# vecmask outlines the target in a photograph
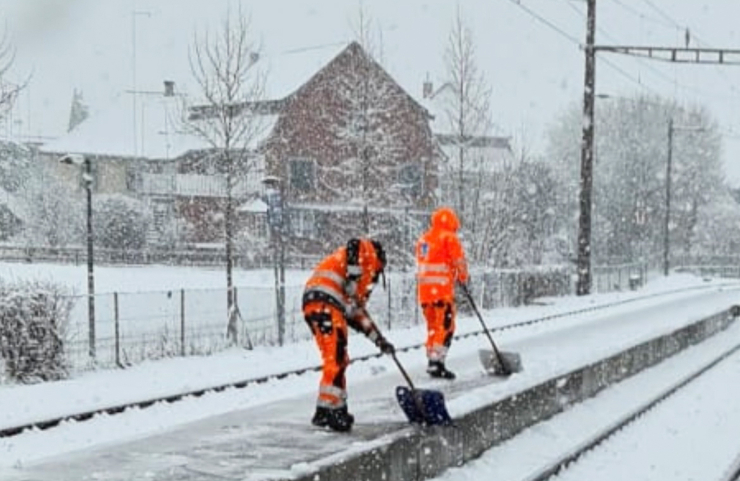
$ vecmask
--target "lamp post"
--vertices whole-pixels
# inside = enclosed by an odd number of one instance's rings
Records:
[[[67,154],[60,158],[58,162],[69,165],[74,165],[84,168],[83,179],[86,191],[86,220],[87,268],[88,308],[89,357],[94,360],[96,356],[96,351],[95,344],[96,340],[95,329],[95,294],[93,244],[92,201],[92,175],[91,162],[89,158],[78,154]]]
[[[273,249],[273,261],[275,281],[276,304],[278,335],[278,343],[281,347],[284,341],[285,325],[285,214],[285,203],[282,178],[274,176],[267,176],[261,181],[265,187],[265,195],[268,207],[267,216],[271,234],[271,242]]]

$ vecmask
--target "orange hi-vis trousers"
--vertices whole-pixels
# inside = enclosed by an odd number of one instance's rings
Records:
[[[321,301],[307,303],[303,310],[305,320],[309,325],[321,354],[323,366],[318,398],[316,406],[334,409],[345,407],[347,397],[345,372],[349,362],[349,357],[347,349],[348,329],[347,323],[343,312],[335,306]]]
[[[426,350],[428,360],[444,362],[455,331],[455,320],[456,310],[453,302],[445,301],[434,301],[436,302],[424,303],[421,305],[427,324],[427,331]]]

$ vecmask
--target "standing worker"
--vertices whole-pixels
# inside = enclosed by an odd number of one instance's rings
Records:
[[[434,378],[454,379],[456,375],[445,367],[445,360],[454,334],[456,313],[455,298],[455,281],[464,284],[468,281],[468,272],[467,263],[463,247],[457,235],[460,224],[458,217],[451,207],[440,207],[434,211],[431,217],[431,226],[417,241],[416,252],[418,291],[418,299],[427,324],[426,354],[428,359],[427,372]]]
[[[322,357],[323,367],[316,410],[311,423],[337,431],[350,431],[355,418],[348,412],[345,371],[349,363],[347,347],[348,335],[348,326],[364,334],[384,353],[390,354],[395,352],[394,346],[388,342],[366,313],[366,304],[373,289],[382,275],[385,286],[384,270],[386,265],[386,257],[381,243],[370,239],[353,239],[319,262],[306,284],[303,299],[303,315],[314,336]]]

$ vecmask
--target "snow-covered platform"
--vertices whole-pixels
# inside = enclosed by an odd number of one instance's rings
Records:
[[[356,429],[350,434],[339,434],[313,428],[308,422],[313,408],[312,397],[306,395],[210,418],[152,437],[67,456],[32,466],[21,466],[7,479],[31,481],[130,480],[276,480],[327,481],[361,479],[366,481],[395,479],[412,480],[434,477],[448,467],[462,464],[529,426],[559,413],[569,405],[591,396],[602,389],[726,328],[735,320],[729,309],[680,328],[632,343],[631,347],[607,354],[600,361],[568,367],[559,375],[539,380],[526,386],[514,377],[506,381],[488,376],[472,368],[454,382],[436,381],[423,383],[423,387],[443,390],[450,412],[457,419],[454,427],[426,429],[406,424],[392,394],[399,381],[397,374],[389,372],[351,388],[350,407],[357,419]]]

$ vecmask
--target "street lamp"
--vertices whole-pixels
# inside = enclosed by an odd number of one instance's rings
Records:
[[[95,341],[95,297],[94,280],[93,257],[93,239],[92,208],[92,175],[91,162],[89,158],[78,154],[67,154],[59,159],[60,164],[73,165],[80,167],[84,167],[83,179],[86,191],[87,251],[87,271],[88,301],[89,345],[89,356],[94,360],[96,356]]]
[[[261,180],[265,188],[265,197],[268,208],[267,218],[271,234],[271,242],[273,249],[273,263],[274,269],[276,301],[278,336],[278,344],[282,346],[284,341],[285,323],[285,226],[285,203],[282,178],[274,176],[267,176]]]

